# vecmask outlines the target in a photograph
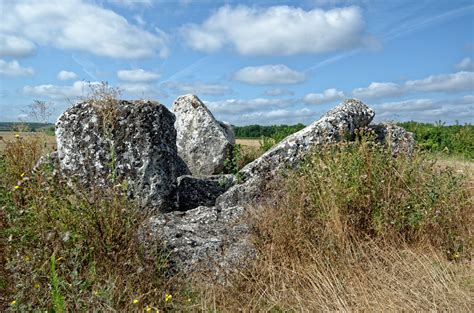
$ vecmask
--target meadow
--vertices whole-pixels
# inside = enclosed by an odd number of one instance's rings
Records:
[[[54,137],[41,133],[10,133],[3,133],[0,163],[0,221],[1,231],[0,310],[8,312],[33,311],[127,311],[131,312],[196,311],[230,312],[241,311],[446,311],[469,312],[474,305],[474,271],[472,266],[474,177],[473,163],[462,156],[428,152],[420,146],[414,158],[400,157],[393,159],[385,147],[364,141],[340,143],[312,153],[298,170],[284,172],[268,191],[267,200],[257,208],[249,208],[247,217],[253,228],[253,240],[260,256],[245,268],[232,275],[225,286],[204,276],[183,277],[171,271],[166,251],[158,251],[153,262],[145,258],[137,234],[147,216],[138,210],[136,204],[126,198],[122,188],[89,191],[72,190],[47,167],[32,175],[31,170],[37,159],[54,146]],[[258,139],[239,139],[232,170],[237,170],[276,143],[275,139],[262,138]]]

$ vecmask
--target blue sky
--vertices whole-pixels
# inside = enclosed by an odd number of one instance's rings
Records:
[[[415,120],[419,121],[474,122],[474,5],[472,1],[454,0],[407,1],[383,0],[317,0],[287,1],[257,0],[251,1],[161,0],[0,0],[0,121],[15,121],[28,118],[23,112],[34,99],[50,102],[54,110],[51,122],[73,102],[87,94],[89,84],[106,81],[122,90],[122,97],[128,99],[148,98],[157,100],[169,107],[179,94],[196,93],[208,106],[217,118],[238,125],[254,124],[309,123],[345,98],[359,98],[375,109],[377,121]]]

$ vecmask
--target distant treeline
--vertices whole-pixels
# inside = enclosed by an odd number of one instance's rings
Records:
[[[413,132],[418,145],[422,149],[434,152],[444,152],[450,154],[462,155],[470,159],[474,159],[474,125],[470,124],[458,125],[451,125],[447,126],[440,122],[435,124],[414,122],[406,122],[398,123],[399,126],[403,127],[408,131]]]
[[[0,122],[0,131],[27,131],[34,132],[47,128],[53,128],[54,130],[54,124],[47,123],[27,122],[24,123],[20,122]]]
[[[278,141],[293,133],[294,133],[304,128],[306,125],[300,123],[295,125],[278,125],[264,126],[258,125],[238,126],[234,126],[234,130],[236,138],[255,138],[268,137],[276,139]]]

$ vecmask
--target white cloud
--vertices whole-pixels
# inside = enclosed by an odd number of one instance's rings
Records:
[[[76,73],[69,71],[68,71],[63,70],[58,73],[57,78],[62,81],[69,80],[73,80],[78,78],[78,75]]]
[[[379,121],[387,120],[394,121],[398,121],[413,120],[425,122],[434,122],[440,120],[449,123],[453,123],[457,120],[461,122],[470,122],[474,117],[474,96],[468,95],[460,98],[438,100],[428,99],[411,99],[402,101],[385,103],[374,106],[376,113],[376,120]]]
[[[83,81],[75,81],[72,85],[68,86],[63,86],[48,84],[33,86],[25,86],[23,89],[23,93],[30,96],[45,97],[58,100],[62,100],[74,98],[86,95],[90,89],[90,84],[97,84],[97,82],[91,82],[91,83]]]
[[[354,6],[342,8],[337,8],[325,11],[317,8],[308,11],[298,8],[287,6],[274,6],[266,8],[258,8],[241,5],[236,7],[226,6],[220,8],[201,24],[190,24],[182,27],[182,34],[189,45],[196,50],[214,52],[229,46],[241,54],[248,55],[291,55],[305,53],[319,53],[351,48],[363,45],[365,41],[364,34],[364,25],[360,9]]]
[[[468,72],[462,71],[457,73],[449,74],[433,75],[428,77],[424,79],[407,81],[405,84],[405,88],[410,91],[440,92],[452,92],[468,90],[474,90],[474,72]]]
[[[285,107],[290,106],[295,103],[293,99],[276,99],[256,98],[254,99],[245,100],[237,99],[231,99],[216,101],[206,101],[205,103],[209,108],[213,112],[224,114],[237,114],[241,113],[261,110],[266,108]]]
[[[13,60],[9,62],[8,62],[4,60],[0,59],[0,75],[11,76],[26,76],[35,74],[33,68],[29,67],[23,67],[19,64],[17,60]]]
[[[231,93],[232,91],[230,87],[218,84],[212,84],[200,82],[189,83],[177,82],[170,82],[163,84],[164,87],[172,90],[176,93],[181,94],[185,94],[208,95],[222,95]]]
[[[252,124],[268,125],[283,124],[290,124],[303,123],[307,124],[313,121],[318,117],[319,113],[307,108],[293,109],[277,109],[266,111],[259,111],[235,116],[235,115],[226,117],[233,123],[239,125]]]
[[[343,92],[333,88],[329,89],[327,89],[321,93],[310,93],[306,95],[303,99],[304,102],[312,104],[321,104],[330,102],[344,98],[345,96]]]
[[[295,84],[305,81],[305,74],[291,69],[285,65],[281,64],[276,65],[266,65],[254,67],[246,67],[241,69],[234,74],[234,79],[246,83],[256,85],[288,84]]]
[[[19,37],[11,35],[7,35],[0,33],[0,57],[6,57],[4,56],[19,58],[17,57],[22,57],[30,55],[34,52],[36,48],[34,43],[24,38]]]
[[[12,54],[21,52],[24,54],[34,48],[34,44],[41,45],[50,45],[56,48],[77,50],[89,52],[97,55],[118,58],[139,58],[153,56],[157,54],[164,57],[169,53],[167,46],[167,36],[159,29],[152,33],[129,23],[125,18],[110,10],[101,7],[90,2],[84,2],[77,0],[58,0],[42,1],[26,0],[21,2],[7,1],[3,8],[8,14],[2,15],[2,22],[0,26],[0,34],[9,38],[15,38],[17,50],[13,50]],[[23,45],[23,50],[17,47]]]
[[[456,69],[462,71],[474,71],[474,61],[473,63],[470,57],[467,57],[463,59],[456,65]]]
[[[394,102],[384,103],[376,107],[379,114],[386,112],[410,112],[428,110],[439,108],[440,106],[430,99],[412,99],[408,100]]]
[[[155,81],[159,79],[161,75],[157,73],[143,70],[144,69],[137,69],[133,70],[121,70],[117,71],[117,75],[119,79],[123,81],[134,82],[148,82]]]
[[[397,95],[401,94],[403,91],[401,86],[397,84],[388,82],[372,82],[368,87],[364,88],[357,88],[352,91],[353,96],[357,98],[370,99],[375,98],[379,98]]]
[[[265,90],[264,94],[267,96],[275,96],[290,95],[294,95],[294,91],[293,93],[292,91],[279,88],[275,88],[271,89]]]

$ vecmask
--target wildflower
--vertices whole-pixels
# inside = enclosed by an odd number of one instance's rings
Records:
[[[134,304],[138,304],[139,300],[137,299],[135,299],[131,302]]]
[[[26,262],[30,261],[30,257],[27,255],[23,257],[24,261]]]
[[[40,284],[36,283],[34,286],[35,289],[39,289],[40,288]]]
[[[17,301],[15,300],[14,300],[9,303],[12,305],[16,305]]]
[[[23,173],[19,176],[24,177],[25,175],[25,173]]]
[[[165,297],[165,302],[167,302],[171,300],[172,299],[172,295],[170,294],[166,294]]]
[[[150,312],[151,311],[151,307],[147,305],[145,309],[146,312]]]
[[[17,134],[16,133],[15,138],[19,138],[20,136],[21,135]]]
[[[189,303],[193,300],[190,298],[188,298],[187,301]]]
[[[17,185],[13,187],[15,188],[13,189],[17,190],[21,187],[18,185]]]

